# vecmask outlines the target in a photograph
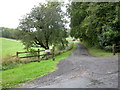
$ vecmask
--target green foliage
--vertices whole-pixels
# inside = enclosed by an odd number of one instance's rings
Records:
[[[63,50],[64,48],[64,46],[60,44],[61,45],[57,45],[57,49],[59,50]]]
[[[112,28],[107,26],[108,27],[105,27],[102,31],[101,35],[99,35],[99,38],[98,36],[100,46],[113,46],[111,45],[115,43],[116,44],[120,44],[119,40],[117,40],[120,36],[119,37],[119,32],[117,31],[113,31],[113,29]]]
[[[31,48],[30,47],[28,51],[31,52],[27,54],[27,56],[38,55],[38,53],[34,51],[36,51],[36,49]]]
[[[0,27],[0,37],[8,38],[12,39],[16,39],[15,34],[14,36],[15,30],[15,29],[3,27]]]
[[[110,52],[112,47],[111,46],[107,46],[103,49],[101,49],[97,47],[93,46],[94,47],[89,46],[88,43],[84,42],[79,42],[82,44],[88,49],[89,54],[93,55],[91,56],[103,57],[107,57],[111,56],[109,57],[114,56],[118,56],[118,54],[114,55],[112,54],[114,53]]]
[[[39,6],[35,6],[31,11],[31,12],[24,17],[20,22],[19,26],[18,27],[19,30],[16,32],[16,36],[17,36],[21,39],[23,43],[26,47],[26,49],[33,47],[38,46],[42,47],[46,49],[49,49],[49,46],[53,45],[54,43],[54,45],[60,43],[61,43],[65,44],[62,42],[66,41],[65,38],[66,36],[67,38],[67,34],[66,31],[64,27],[65,20],[63,20],[63,18],[65,14],[62,12],[61,7],[62,4],[58,2],[49,2],[46,4],[40,4]]]
[[[120,2],[103,2],[105,3],[97,2],[88,3],[86,2],[72,2],[68,9],[69,15],[70,13],[71,23],[71,36],[77,39],[80,39],[86,42],[90,45],[93,46],[97,46],[103,48],[107,46],[112,46],[112,44],[120,44],[120,39],[119,41],[120,35],[120,29],[119,20],[118,18],[120,14],[119,15],[119,11],[120,7],[119,6]]]
[[[105,50],[108,51],[112,52],[112,46],[107,46],[106,45]]]

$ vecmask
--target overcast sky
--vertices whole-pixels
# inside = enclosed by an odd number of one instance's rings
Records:
[[[37,4],[42,3],[46,1],[44,0],[0,0],[0,27],[4,27],[15,28],[17,27],[19,23],[19,19],[21,19],[24,14],[25,16],[27,12],[28,14],[34,6],[35,5],[39,5]],[[64,7],[63,9],[65,9]]]

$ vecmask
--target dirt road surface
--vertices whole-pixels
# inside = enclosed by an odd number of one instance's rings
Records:
[[[111,57],[95,57],[90,55],[87,50],[83,45],[79,44],[77,44],[77,47],[69,57],[61,61],[60,62],[57,66],[59,69],[45,76],[37,78],[33,80],[23,83],[20,84],[21,87],[19,88],[118,88],[118,58],[117,56]]]

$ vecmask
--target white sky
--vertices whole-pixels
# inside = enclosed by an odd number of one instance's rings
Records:
[[[15,28],[17,27],[19,23],[19,19],[21,19],[24,14],[25,16],[27,12],[28,14],[34,6],[35,5],[37,5],[42,2],[45,2],[45,0],[0,0],[0,27],[4,27]],[[67,26],[68,28],[68,25]]]

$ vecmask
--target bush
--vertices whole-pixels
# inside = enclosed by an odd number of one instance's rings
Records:
[[[112,52],[112,46],[105,46],[105,50],[108,51]]]
[[[30,48],[32,49],[30,49],[27,51],[32,52],[27,54],[29,56],[33,55],[37,55],[39,53],[35,52],[37,50]]]
[[[69,43],[67,47],[66,46],[66,50],[71,50],[73,47],[73,43]]]
[[[58,45],[56,49],[58,50],[55,50],[55,55],[60,55],[60,54],[70,50],[73,48],[73,43],[69,43],[64,49],[63,47],[59,45],[59,47]]]
[[[59,44],[57,47],[57,50],[64,50],[65,49],[63,45]]]

